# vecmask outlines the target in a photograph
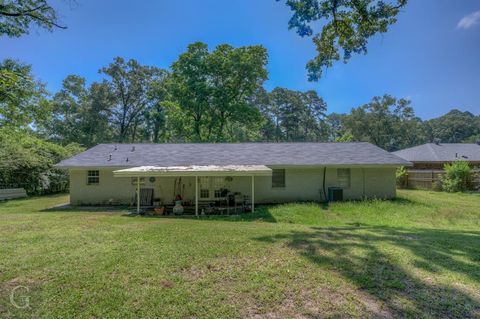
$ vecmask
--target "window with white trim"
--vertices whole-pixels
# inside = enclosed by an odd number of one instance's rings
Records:
[[[225,187],[225,177],[199,177],[199,190],[200,188],[199,195],[200,199],[212,199],[221,198],[223,190]]]
[[[351,172],[350,168],[338,168],[337,171],[337,182],[339,187],[348,188],[350,187],[351,181]]]
[[[87,185],[98,185],[99,183],[99,171],[97,170],[88,170],[87,173]]]
[[[272,188],[285,188],[285,169],[272,169]]]

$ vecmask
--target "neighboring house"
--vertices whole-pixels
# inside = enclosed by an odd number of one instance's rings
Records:
[[[468,143],[442,143],[439,142],[435,143],[429,143],[393,152],[393,154],[413,163],[413,169],[443,169],[444,164],[453,162],[459,160],[463,160],[468,162],[473,166],[480,165],[480,142],[467,144]]]
[[[469,162],[474,169],[480,167],[480,142],[474,143],[444,143],[437,142],[433,143],[429,143],[401,150],[391,153],[413,163],[413,167],[408,170],[408,177],[407,186],[415,188],[432,188],[437,180],[438,181],[443,173],[443,168],[445,164],[460,160]]]
[[[301,201],[322,201],[327,197],[329,188],[336,187],[343,189],[343,199],[382,198],[394,198],[396,194],[395,169],[400,166],[408,166],[412,164],[369,143],[198,143],[194,144],[101,144],[59,163],[55,167],[68,169],[70,174],[70,200],[72,205],[113,204],[132,204],[138,198],[138,205],[151,206],[154,200],[163,204],[171,204],[178,195],[182,197],[184,204],[195,207],[198,214],[198,202],[219,200],[228,193],[246,196],[251,203],[275,203]],[[137,187],[146,196],[135,197]]]

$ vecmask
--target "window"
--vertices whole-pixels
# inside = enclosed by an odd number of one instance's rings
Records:
[[[131,185],[136,186],[137,186],[137,177],[131,177]],[[144,186],[145,184],[145,177],[140,177],[140,185]]]
[[[350,187],[351,173],[349,168],[344,169],[344,168],[340,169],[337,169],[337,178],[338,186],[341,187],[348,188]]]
[[[97,170],[89,170],[87,173],[87,185],[98,185],[99,183],[99,171]]]
[[[210,197],[209,194],[210,194],[209,189],[200,189],[200,198],[204,199],[208,199]]]
[[[199,197],[202,199],[209,199],[210,197],[210,187],[209,178],[207,177],[200,177],[199,180]]]
[[[222,198],[223,189],[225,188],[225,177],[200,177],[199,180],[200,188],[199,197],[202,199],[211,199]]]
[[[285,169],[273,169],[272,172],[272,188],[284,188],[285,186]]]
[[[214,194],[214,198],[221,198],[222,196],[223,190],[225,187],[225,178],[223,177],[211,177],[211,186]]]
[[[216,198],[220,198],[222,197],[222,193],[223,193],[222,189],[215,189],[214,192],[214,197]]]

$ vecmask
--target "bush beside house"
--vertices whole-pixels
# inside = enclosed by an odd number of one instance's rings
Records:
[[[468,162],[464,161],[456,161],[449,164],[445,164],[444,167],[445,174],[442,178],[442,187],[444,191],[451,192],[462,192],[466,191],[473,190],[473,185],[474,175],[473,171]]]
[[[405,188],[407,187],[408,175],[407,169],[403,166],[400,167],[396,169],[396,179],[397,187],[400,188]]]
[[[6,128],[0,129],[0,188],[24,188],[28,194],[45,194],[65,191],[68,190],[68,175],[64,170],[54,169],[51,167],[61,160],[69,157],[83,150],[81,146],[77,144],[71,144],[63,146],[46,141],[28,132],[11,130]]]

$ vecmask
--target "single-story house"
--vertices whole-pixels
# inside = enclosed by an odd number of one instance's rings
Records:
[[[413,163],[413,169],[443,169],[445,163],[451,163],[455,161],[462,160],[469,162],[472,166],[476,166],[480,165],[480,141],[476,143],[442,143],[438,142],[425,144],[393,152],[393,154]]]
[[[466,161],[475,169],[480,168],[480,141],[476,143],[443,143],[436,141],[433,143],[429,143],[397,151],[392,153],[393,154],[406,160],[413,163],[412,167],[408,169],[407,187],[414,188],[425,188],[430,189],[435,187],[435,183],[440,181],[441,177],[444,173],[443,169],[445,164],[461,160]],[[476,180],[475,183],[480,185],[480,181]]]
[[[153,201],[169,205],[179,198],[194,207],[196,214],[202,201],[214,201],[231,193],[248,197],[252,211],[256,203],[275,203],[301,201],[322,201],[329,197],[328,191],[341,189],[341,198],[349,200],[367,198],[394,198],[396,194],[395,169],[400,166],[408,166],[412,163],[369,143],[203,143],[181,144],[100,144],[59,163],[56,167],[70,170],[70,200],[72,205],[131,204],[151,206]]]

